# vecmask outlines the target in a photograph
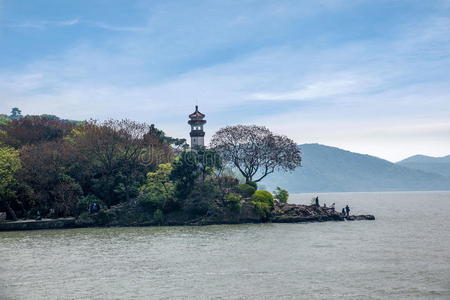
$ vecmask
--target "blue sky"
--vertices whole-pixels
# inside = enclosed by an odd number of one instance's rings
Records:
[[[0,112],[6,113],[13,107],[20,107],[25,114],[53,114],[70,119],[109,118],[128,118],[155,124],[173,136],[188,137],[187,116],[197,102],[207,117],[207,137],[222,126],[241,123],[265,125],[274,131],[289,136],[299,143],[316,142],[374,155],[394,161],[419,153],[438,156],[450,154],[450,0],[408,1],[355,0],[275,1],[220,1],[42,0],[0,0]]]

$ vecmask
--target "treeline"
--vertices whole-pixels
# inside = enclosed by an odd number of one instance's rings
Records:
[[[185,141],[166,137],[163,132],[153,126],[126,120],[70,122],[46,116],[26,116],[4,120],[0,125],[0,211],[6,210],[10,219],[33,217],[39,214],[50,217],[75,216],[87,208],[90,202],[102,203],[106,208],[138,196],[140,187],[145,183],[147,173],[156,170],[159,163],[166,163],[174,159],[174,145],[181,147],[186,146]],[[152,161],[149,157],[156,154],[159,161]]]
[[[213,149],[201,148],[189,152],[185,140],[166,136],[163,131],[154,126],[128,120],[88,121],[79,122],[63,120],[53,116],[24,116],[14,108],[11,116],[2,118],[0,124],[0,211],[7,211],[8,219],[45,217],[52,218],[75,216],[85,213],[95,203],[96,208],[101,207],[102,211],[115,205],[122,204],[144,211],[160,221],[168,214],[180,214],[185,218],[194,218],[204,216],[237,216],[244,200],[254,207],[262,219],[267,219],[274,206],[272,194],[266,191],[258,191],[256,182],[278,169],[291,170],[300,165],[300,153],[294,142],[286,137],[275,135],[264,127],[239,125],[223,128],[213,136]],[[278,189],[274,194],[278,201],[285,203],[289,194],[284,190]],[[231,169],[237,170],[246,182],[241,185]]]

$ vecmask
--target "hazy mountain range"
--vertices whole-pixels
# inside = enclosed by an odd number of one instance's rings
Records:
[[[393,163],[373,156],[356,153],[333,147],[317,144],[304,144],[299,146],[302,152],[302,167],[298,168],[293,172],[289,173],[278,172],[268,176],[262,183],[267,189],[272,190],[278,185],[293,193],[304,192],[340,192],[363,191],[391,191],[450,190],[450,156],[438,158],[418,155],[408,158],[397,163]]]

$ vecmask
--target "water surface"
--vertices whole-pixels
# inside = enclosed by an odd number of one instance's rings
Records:
[[[371,213],[377,216],[377,221],[334,222],[299,224],[220,225],[200,227],[101,228],[12,232],[0,232],[0,299],[147,299],[154,298],[291,299],[316,299],[345,297],[351,299],[372,299],[450,298],[450,192],[396,192],[392,193],[351,193],[319,194],[320,200],[330,204],[335,201],[338,210],[348,203],[355,214]],[[291,195],[291,202],[308,203],[314,195],[310,194]]]

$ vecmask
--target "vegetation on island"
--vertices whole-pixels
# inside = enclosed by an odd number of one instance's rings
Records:
[[[188,220],[205,217],[234,218],[240,214],[242,209],[251,207],[264,221],[268,219],[276,201],[283,205],[287,202],[288,192],[278,187],[273,196],[269,191],[257,190],[257,182],[276,170],[292,170],[301,163],[300,152],[293,142],[286,137],[273,134],[266,127],[238,125],[221,129],[213,136],[210,149],[202,148],[190,152],[185,140],[166,136],[163,131],[154,126],[128,120],[86,121],[78,122],[47,115],[23,117],[19,109],[13,109],[10,116],[0,115],[0,211],[6,211],[9,219],[45,217],[50,218],[77,217],[81,220],[94,221],[98,224],[108,224],[112,217],[141,218],[154,224],[163,224],[172,218]],[[101,209],[94,213],[88,211],[94,204]],[[234,172],[244,176],[244,182],[239,182]],[[231,143],[225,142],[228,137],[233,137]],[[138,212],[135,216],[128,212]]]

